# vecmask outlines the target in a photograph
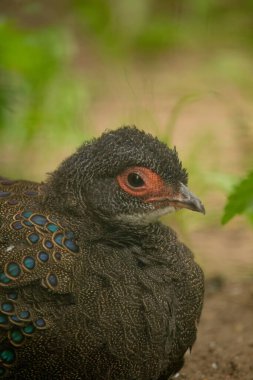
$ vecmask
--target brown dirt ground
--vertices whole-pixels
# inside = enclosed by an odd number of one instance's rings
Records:
[[[253,380],[253,279],[242,282],[224,282],[221,277],[213,277],[207,281],[205,303],[199,329],[197,341],[193,347],[191,354],[186,354],[186,363],[177,378],[184,380]]]
[[[204,270],[206,277],[206,291],[204,307],[199,327],[198,336],[191,353],[187,353],[185,365],[177,378],[183,380],[253,380],[253,257],[252,253],[253,241],[252,229],[243,224],[238,218],[227,226],[223,227],[208,228],[192,231],[191,240],[188,244],[196,254],[196,258]]]

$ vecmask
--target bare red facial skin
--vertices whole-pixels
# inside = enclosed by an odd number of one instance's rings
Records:
[[[139,167],[137,166],[128,168],[116,177],[119,185],[124,191],[133,196],[141,198],[143,202],[150,203],[157,209],[171,206],[175,209],[187,208],[191,210],[200,212],[205,214],[205,208],[199,199],[192,193],[189,190],[183,183],[179,183],[177,187],[171,185],[167,185],[162,178],[151,170],[144,167]],[[131,177],[128,176],[136,174],[139,176],[138,181],[131,184]]]
[[[137,167],[132,167],[128,168],[123,172],[117,176],[117,180],[121,188],[129,194],[138,197],[142,198],[145,202],[149,202],[171,198],[169,196],[173,196],[173,192],[172,188],[168,187],[160,176],[151,170],[144,167],[140,167],[136,166]],[[143,181],[143,185],[136,187],[131,185],[128,180],[129,175],[133,173],[138,174]]]

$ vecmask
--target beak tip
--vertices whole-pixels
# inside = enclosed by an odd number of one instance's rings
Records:
[[[206,211],[204,206],[198,198],[194,198],[192,201],[192,210],[198,212],[202,213],[204,216],[206,213]]]
[[[204,206],[198,197],[197,197],[192,193],[189,190],[184,184],[181,184],[181,195],[183,199],[182,200],[183,203],[189,207],[186,207],[190,209],[193,211],[199,212],[205,215],[206,211]]]
[[[203,204],[200,205],[200,210],[199,210],[204,216],[206,213],[206,212],[205,208]]]

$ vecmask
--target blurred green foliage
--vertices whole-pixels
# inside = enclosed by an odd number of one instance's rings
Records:
[[[88,115],[90,100],[93,96],[87,79],[73,69],[78,47],[77,38],[81,35],[81,41],[97,51],[107,65],[113,64],[111,60],[115,58],[127,61],[138,57],[144,60],[147,65],[164,53],[171,53],[182,51],[187,55],[187,51],[204,51],[208,48],[233,49],[234,45],[252,51],[253,32],[252,23],[253,2],[247,1],[242,3],[235,0],[231,2],[214,0],[203,1],[199,0],[137,0],[108,1],[104,0],[75,0],[70,3],[57,1],[48,8],[49,2],[33,1],[15,2],[11,3],[4,0],[0,6],[0,128],[2,142],[14,136],[19,143],[28,141],[38,134],[44,133],[53,138],[68,138],[80,132],[79,124],[85,123],[88,131],[89,119]],[[238,64],[235,68],[231,67],[230,72],[238,73]],[[229,70],[225,61],[225,73]],[[230,64],[235,61],[229,57]],[[239,80],[243,77],[239,74]]]
[[[230,46],[238,43],[247,48],[252,47],[253,30],[252,25],[252,19],[253,5],[251,1],[244,1],[234,0],[230,3],[226,0],[158,0],[121,0],[120,2],[103,0],[75,0],[73,10],[84,30],[92,35],[101,46],[109,52],[123,53],[134,50],[139,53],[147,53],[153,57],[155,53],[160,53],[165,50],[172,49],[199,48],[207,43],[211,46],[222,46],[226,43]]]
[[[3,19],[0,23],[0,129],[1,142],[14,138],[19,145],[28,142],[38,134],[47,134],[51,139],[69,138],[70,133],[73,133],[73,126],[78,125],[78,104],[82,101],[85,106],[88,97],[80,80],[67,66],[72,54],[73,44],[68,33],[58,27],[49,27],[31,31],[17,27],[14,22]]]
[[[236,215],[241,214],[245,215],[252,224],[253,226],[253,170],[249,174],[236,185],[230,195],[229,195],[227,203],[225,207],[224,214],[222,219],[222,223],[225,224],[230,220]]]

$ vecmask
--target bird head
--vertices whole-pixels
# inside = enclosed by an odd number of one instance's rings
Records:
[[[114,223],[121,222],[125,224],[148,224],[155,221],[161,216],[169,212],[184,208],[204,213],[204,207],[201,202],[187,187],[187,172],[182,166],[175,148],[171,149],[151,135],[139,130],[135,127],[123,127],[116,130],[103,133],[100,137],[82,145],[75,154],[66,159],[53,174],[49,183],[50,187],[59,198],[59,202],[76,212],[86,214],[88,209],[100,217]]]

